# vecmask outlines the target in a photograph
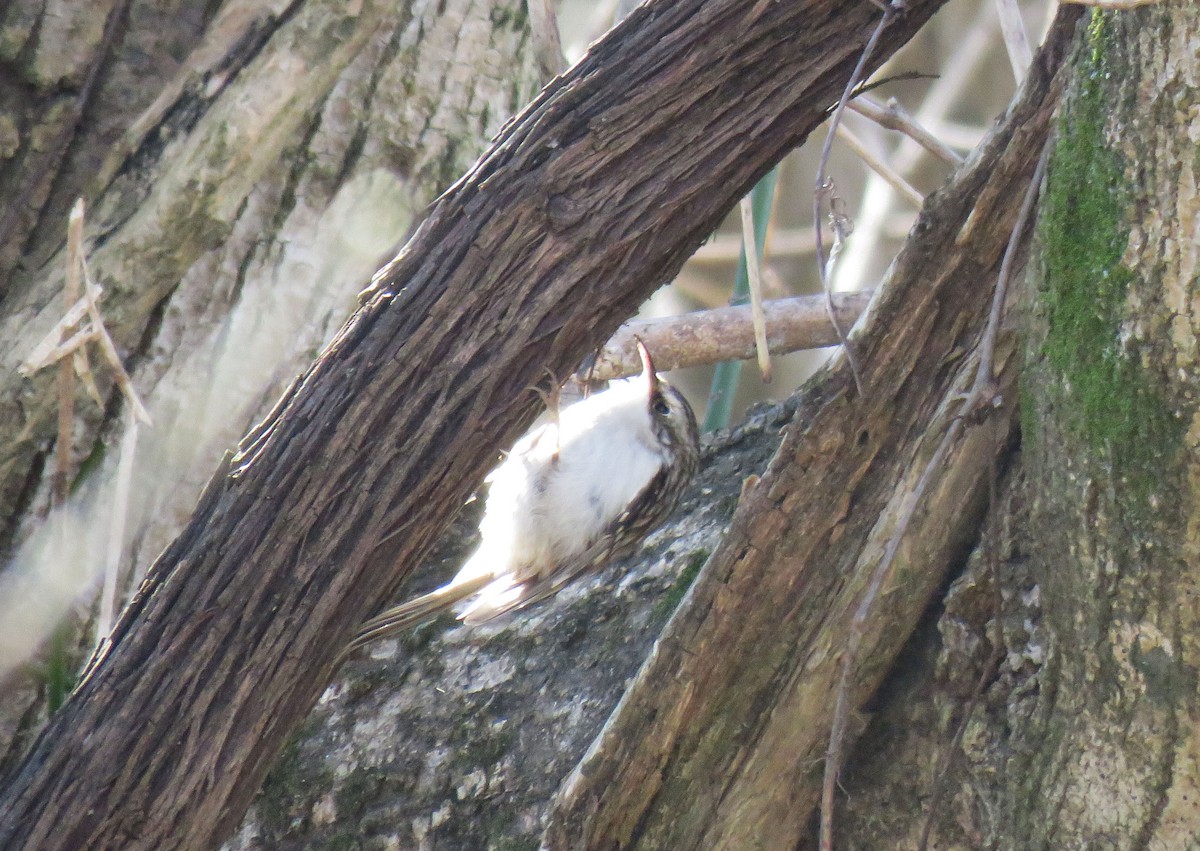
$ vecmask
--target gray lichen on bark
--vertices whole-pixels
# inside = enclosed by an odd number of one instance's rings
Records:
[[[225,846],[229,851],[286,847],[325,848],[353,840],[360,848],[537,848],[548,801],[598,733],[700,567],[723,534],[745,478],[762,471],[791,415],[786,405],[758,408],[735,432],[708,443],[700,472],[672,521],[650,537],[638,553],[537,607],[520,612],[492,626],[466,629],[445,618],[348,662],[273,770],[238,837]],[[437,558],[418,578],[431,586],[455,568],[474,543],[471,523],[478,514],[469,507],[440,546]]]

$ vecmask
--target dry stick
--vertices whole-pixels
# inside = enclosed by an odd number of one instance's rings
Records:
[[[74,367],[75,374],[81,379],[88,394],[99,407],[103,408],[105,404],[93,377],[87,355],[86,344],[99,340],[99,332],[93,327],[82,328],[63,340],[88,312],[89,300],[94,301],[99,299],[103,289],[89,283],[87,294],[79,298],[63,316],[33,349],[27,357],[18,367],[18,372],[27,377],[54,363],[58,363],[69,357]]]
[[[870,151],[859,137],[843,125],[838,125],[837,130],[837,135],[863,162],[918,209],[924,204],[924,197],[902,176],[893,168]]]
[[[62,317],[34,348],[18,368],[21,375],[29,376],[47,366],[58,361],[62,355],[74,350],[74,345],[68,345],[84,332],[77,333],[65,343],[61,342],[68,329],[77,325],[87,312],[87,303],[81,296],[66,311]],[[61,355],[57,353],[59,349],[63,350]],[[93,296],[98,297],[100,293],[96,292]]]
[[[58,415],[58,433],[55,449],[55,466],[52,478],[52,496],[55,509],[65,503],[69,492],[69,478],[73,440],[75,376],[71,358],[65,357],[58,361],[57,380],[59,400]],[[82,223],[83,209],[81,199],[73,206],[68,219],[67,250],[67,264],[64,288],[64,311],[69,312],[79,298],[82,282],[80,259],[82,251]],[[74,333],[74,323],[63,327],[64,334]]]
[[[126,426],[121,442],[113,500],[113,508],[105,557],[105,570],[96,628],[95,643],[97,647],[109,636],[115,618],[117,606],[116,589],[123,546],[134,460],[140,425],[139,417],[131,404],[126,415]]]
[[[972,92],[972,86],[979,83],[977,76],[980,68],[989,55],[989,48],[994,44],[996,23],[995,18],[985,6],[980,6],[975,18],[961,37],[959,49],[954,52],[931,85],[914,117],[924,126],[938,129],[940,134],[948,116],[965,94]],[[924,153],[921,146],[906,139],[898,146],[893,159],[894,166],[903,174],[908,174],[919,162]],[[968,147],[975,147],[973,142]]]
[[[896,3],[892,2],[883,10],[883,14],[862,52],[830,120],[830,128],[822,148],[814,191],[814,232],[819,278],[826,296],[830,321],[836,330],[851,369],[858,395],[864,395],[860,372],[851,346],[845,332],[838,322],[835,314],[829,277],[826,269],[821,230],[821,202],[829,187],[825,176],[834,137],[852,92],[859,87],[866,64],[873,52],[884,29],[896,13]]]
[[[105,571],[95,637],[97,647],[109,636],[116,613],[116,587],[123,546],[133,462],[136,452],[139,424],[152,425],[150,415],[140,400],[108,333],[94,298],[86,294],[87,310],[101,350],[113,373],[114,380],[125,398],[128,410],[126,427],[121,444],[108,544],[106,550]],[[80,265],[88,284],[87,290],[89,294],[98,289],[93,284],[84,256],[80,254]]]
[[[96,387],[87,364],[84,346],[91,341],[98,342],[106,360],[113,370],[116,383],[143,424],[151,425],[150,417],[135,390],[100,314],[98,302],[104,291],[90,276],[85,257],[80,252],[78,268],[85,283],[82,296],[78,296],[61,318],[34,348],[18,368],[20,373],[28,376],[55,362],[62,363],[69,354],[75,357],[75,368],[83,377],[89,393],[102,408],[104,403]],[[85,317],[89,318],[91,325],[72,334],[71,330]]]
[[[850,672],[854,668],[872,609],[910,523],[929,483],[968,421],[984,401],[985,391],[990,395],[994,383],[993,366],[995,343],[1017,248],[1026,229],[1045,173],[1051,147],[1049,138],[1043,149],[1029,185],[1002,260],[987,323],[980,344],[976,374],[971,388],[905,504],[879,563],[874,570],[863,596],[852,618],[844,651],[826,760],[822,789],[820,843],[821,851],[832,851],[834,789],[837,782],[849,711]]]
[[[133,387],[132,380],[125,369],[114,343],[106,328],[95,299],[92,294],[100,289],[94,285],[85,259],[81,254],[81,267],[88,285],[84,296],[89,317],[97,334],[97,341],[103,355],[113,372],[113,378],[138,420],[145,425],[153,425],[150,416]]]
[[[86,346],[81,346],[73,352],[72,359],[76,374],[81,380],[89,396],[102,411],[105,407],[105,403],[94,378],[91,368]],[[99,333],[93,329],[88,329],[89,341],[99,341]]]
[[[91,369],[86,346],[80,345],[72,351],[70,359],[76,374],[83,383],[87,394],[102,411],[105,407],[105,402],[100,392]],[[81,272],[84,279],[84,292],[78,303],[82,304],[85,313],[92,314],[101,291],[90,279],[86,265],[86,254],[79,243],[76,262],[77,274]],[[82,198],[78,198],[73,210],[78,214],[80,234],[80,241],[85,217],[85,206]],[[97,329],[93,318],[93,327],[87,329],[88,341],[98,342],[103,329]]]
[[[110,631],[115,611],[116,583],[123,541],[129,494],[139,423],[149,424],[150,418],[136,393],[104,325],[96,302],[102,291],[91,279],[83,249],[84,201],[79,197],[73,206],[68,220],[67,265],[64,292],[66,307],[63,317],[21,365],[20,370],[28,375],[57,360],[59,393],[59,432],[53,481],[53,501],[56,508],[61,507],[67,499],[73,422],[74,378],[78,370],[90,395],[102,408],[104,403],[97,388],[86,357],[86,342],[98,342],[127,401],[128,421],[122,441],[114,499],[114,509],[105,559],[105,571],[96,628],[96,645],[100,644]],[[86,314],[91,327],[74,331]]]
[[[635,374],[642,368],[635,349],[635,338],[640,338],[654,354],[656,368],[662,371],[712,364],[725,360],[744,360],[752,358],[756,350],[751,309],[748,305],[715,308],[666,318],[635,320],[625,324],[611,338],[595,361],[577,376],[578,380],[603,381]],[[763,302],[768,349],[773,354],[838,345],[838,335],[829,320],[824,295],[808,295]],[[838,320],[844,325],[853,324],[869,303],[873,291],[834,295]]]
[[[72,358],[69,354],[57,362],[58,411],[54,469],[51,478],[51,521],[52,537],[59,539],[59,554],[68,552],[66,515],[61,511],[69,496],[73,446],[75,379]],[[68,313],[79,298],[81,284],[79,259],[82,248],[82,202],[76,202],[69,215],[67,233],[67,265],[64,283],[64,311]],[[53,641],[50,654],[52,664],[58,657],[59,662],[64,651]],[[63,333],[72,334],[75,324],[64,326]]]
[[[763,382],[771,383],[771,364],[768,346],[763,304],[761,270],[755,236],[752,200],[748,195],[741,198],[740,205],[742,233],[746,262],[751,313],[758,363]]]
[[[1025,78],[1032,61],[1032,50],[1016,0],[994,0],[999,18],[1002,35],[1017,87],[1021,85]]]
[[[893,130],[907,136],[931,154],[953,168],[959,166],[963,160],[958,154],[924,127],[892,97],[884,106],[863,94],[848,103],[847,108],[867,118],[885,129]]]
[[[53,339],[48,337],[39,343],[39,347],[46,346],[32,353],[17,369],[24,375],[30,375],[50,363],[57,363],[97,338],[96,332],[90,328],[85,328],[77,331],[64,342],[56,344]],[[79,305],[86,310],[86,306],[80,301]]]

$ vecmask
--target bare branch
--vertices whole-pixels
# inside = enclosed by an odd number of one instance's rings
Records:
[[[739,203],[745,260],[747,269],[752,322],[758,363],[764,384],[771,381],[771,366],[763,307],[762,280],[758,249],[755,239],[755,226],[752,203],[749,196],[744,196]]]
[[[906,180],[893,168],[870,151],[864,143],[851,131],[843,125],[839,125],[837,129],[837,136],[870,168],[917,209],[921,207],[925,198]]]
[[[440,199],[406,248],[376,276],[358,311],[231,462],[217,471],[189,525],[161,557],[113,630],[111,644],[47,727],[1,801],[0,846],[11,849],[206,847],[217,844],[241,818],[274,755],[323,691],[340,650],[360,623],[385,604],[493,464],[497,451],[529,425],[538,405],[528,389],[547,366],[562,374],[613,332],[660,281],[668,280],[752,184],[821,122],[874,25],[873,7],[858,0],[809,0],[800,4],[765,4],[744,0],[672,0],[639,7],[502,130],[490,150]],[[878,38],[877,61],[917,31],[942,0],[912,0]],[[805,27],[815,14],[837,29]]]
[[[952,167],[960,166],[962,159],[953,150],[917,122],[895,99],[890,99],[884,107],[866,96],[858,96],[847,105],[849,109],[868,118],[883,127],[903,133],[921,146],[930,153]]]
[[[986,324],[987,300],[980,298],[980,269],[998,270],[1066,75],[1057,74],[1079,14],[1062,12],[1010,112],[948,186],[931,196],[911,237],[876,297],[858,338],[868,393],[854,395],[848,368],[835,369],[804,390],[783,443],[759,481],[745,490],[724,542],[713,553],[608,724],[556,799],[544,843],[551,849],[575,847],[585,836],[590,847],[627,846],[634,830],[640,847],[736,847],[749,835],[763,847],[795,847],[805,835],[821,789],[811,770],[826,748],[843,649],[851,620],[895,523],[934,448],[918,438],[953,418],[975,374],[970,352]],[[997,452],[1003,452],[1013,409],[1008,406],[979,427],[966,430],[929,494],[886,584],[887,615],[874,620],[853,678],[853,705],[865,701],[883,677],[959,551],[955,529],[973,529]],[[1015,378],[1015,344],[1000,347],[1004,382]]]
[[[844,330],[839,326],[833,309],[831,281],[827,270],[822,241],[822,201],[831,195],[832,181],[825,178],[833,139],[852,93],[862,82],[868,60],[874,51],[877,41],[899,7],[899,3],[890,3],[883,9],[883,14],[863,49],[830,119],[830,124],[820,156],[815,183],[813,205],[813,222],[819,279],[826,294],[831,323],[837,330],[842,347],[855,379],[856,388],[860,394],[863,388],[856,357]]]
[[[1023,81],[1032,58],[1032,51],[1018,4],[1015,0],[994,0],[999,18],[1001,31],[1016,83],[1020,85]]]
[[[747,360],[755,356],[756,344],[751,308],[746,305],[719,308],[659,319],[634,320],[622,326],[609,341],[594,364],[582,369],[578,377],[601,381],[636,374],[641,368],[633,340],[640,337],[654,353],[656,366],[663,371],[711,364],[727,360]],[[811,295],[763,302],[767,348],[773,354],[784,354],[800,350],[838,345],[837,333],[829,321],[824,296]],[[868,304],[872,292],[836,294],[834,300],[839,321],[848,326],[853,324]]]

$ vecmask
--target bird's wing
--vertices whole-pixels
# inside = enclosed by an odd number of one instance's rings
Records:
[[[613,521],[581,552],[557,565],[547,573],[526,583],[519,594],[507,598],[501,602],[490,602],[486,597],[471,605],[459,616],[466,625],[480,624],[553,595],[583,574],[600,569],[614,559],[632,552],[643,537],[665,519],[664,507],[668,510],[674,506],[665,505],[660,493],[668,482],[666,468],[659,470],[622,513]]]

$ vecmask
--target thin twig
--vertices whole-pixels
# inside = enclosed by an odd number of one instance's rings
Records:
[[[100,645],[110,633],[116,609],[116,588],[128,509],[129,493],[139,425],[151,423],[149,415],[136,393],[104,325],[97,302],[103,291],[91,280],[83,247],[85,205],[81,197],[73,206],[68,220],[67,265],[64,288],[65,306],[64,315],[19,367],[26,376],[57,361],[59,389],[59,432],[53,481],[54,507],[61,507],[67,499],[73,417],[74,379],[77,371],[92,398],[103,408],[104,403],[95,384],[86,355],[86,343],[97,342],[126,401],[128,421],[121,444],[108,545],[105,556],[105,570],[96,625],[96,646]],[[86,317],[89,325],[79,330],[74,330]]]
[[[153,425],[150,416],[134,389],[132,381],[125,368],[113,341],[106,328],[96,302],[90,295],[94,290],[93,283],[85,259],[81,258],[85,279],[89,285],[86,290],[85,299],[87,303],[87,311],[93,327],[98,335],[97,341],[104,357],[112,371],[114,380],[140,422],[146,425]]]
[[[81,379],[88,395],[99,408],[104,409],[105,403],[92,372],[86,346],[81,346],[72,353],[72,361],[77,376]],[[88,334],[91,340],[98,340],[99,334],[93,329],[89,329]]]
[[[923,206],[924,198],[908,181],[889,165],[874,154],[857,135],[843,125],[838,125],[837,135],[867,166],[918,209]]]
[[[140,423],[151,425],[150,416],[138,396],[104,323],[97,303],[104,291],[92,279],[82,247],[84,204],[80,198],[73,207],[69,220],[67,256],[68,260],[65,291],[68,302],[63,316],[35,347],[18,368],[22,374],[29,375],[57,361],[59,365],[59,384],[61,397],[65,384],[64,374],[70,376],[71,398],[73,402],[73,379],[75,368],[84,373],[89,393],[103,406],[81,347],[88,342],[97,342],[106,361],[113,372],[114,379]],[[91,325],[77,333],[73,330],[86,315]],[[60,404],[60,437],[63,429],[64,405]],[[61,469],[61,460],[55,474]]]
[[[993,362],[995,346],[1013,264],[1036,201],[1045,172],[1052,144],[1048,138],[1027,190],[1001,263],[987,324],[980,342],[977,368],[972,386],[904,505],[880,562],[873,571],[862,598],[852,617],[844,650],[826,759],[822,790],[820,839],[822,851],[832,851],[834,794],[840,769],[849,712],[850,678],[865,636],[870,615],[917,508],[934,475],[971,418],[989,401],[994,402]]]
[[[58,361],[63,355],[55,355],[55,351],[66,344],[62,342],[64,335],[69,335],[69,329],[74,328],[87,313],[87,302],[80,296],[65,312],[63,316],[33,349],[17,369],[23,375],[28,376]],[[98,298],[102,292],[98,290],[92,294],[94,298]]]
[[[763,382],[771,383],[771,365],[763,307],[763,298],[760,260],[755,237],[755,226],[752,202],[750,196],[744,196],[740,203],[742,233],[745,255],[751,311],[758,363]]]
[[[830,119],[830,126],[823,145],[819,161],[814,191],[814,231],[818,270],[821,283],[827,298],[830,320],[838,334],[839,340],[846,354],[859,395],[864,394],[861,377],[853,351],[845,332],[838,322],[833,309],[832,294],[829,277],[826,273],[826,263],[822,238],[822,202],[831,189],[831,183],[826,179],[826,175],[833,139],[852,93],[859,87],[867,64],[883,31],[896,13],[897,3],[888,4],[864,48]]]
[[[1024,81],[1032,61],[1032,51],[1017,0],[994,0],[998,15],[1003,39],[1012,69],[1015,81],[1018,86]]]
[[[125,429],[121,442],[113,499],[113,508],[106,551],[104,576],[96,626],[95,643],[97,647],[110,635],[117,608],[116,592],[117,582],[123,549],[133,469],[140,424],[134,409],[131,405],[127,411]]]
[[[78,349],[93,341],[97,338],[97,334],[91,327],[75,331],[67,340],[56,344],[50,337],[45,338],[49,343],[49,347],[31,354],[17,369],[24,375],[30,375],[51,363],[59,363]]]
[[[58,507],[65,503],[69,491],[69,479],[72,459],[74,415],[75,374],[70,357],[61,357],[57,365],[58,407],[58,434],[55,449],[55,465],[52,477],[53,506]],[[82,283],[81,271],[83,203],[80,198],[73,206],[68,219],[67,250],[66,255],[67,263],[64,286],[64,312],[69,312],[75,302],[79,300]],[[64,326],[63,333],[73,335],[75,325]]]
[[[893,98],[888,100],[886,105],[882,105],[870,98],[860,95],[848,103],[847,108],[867,118],[882,127],[902,133],[920,145],[931,154],[955,169],[963,160],[954,150],[944,143],[919,123]]]
[[[922,126],[935,130],[946,144],[971,151],[984,135],[983,128],[973,133],[970,144],[959,144],[945,131],[945,116],[960,102],[962,94],[971,85],[976,68],[990,53],[996,29],[995,17],[986,5],[981,5],[972,23],[960,37],[960,46],[943,66],[915,113],[915,118]],[[872,248],[880,243],[892,206],[893,190],[880,178],[871,173],[861,197],[856,218],[857,250],[840,262],[833,288],[840,291],[855,290],[865,280],[874,254]],[[925,146],[910,138],[903,138],[888,159],[901,175],[912,175],[927,153]]]
[[[979,84],[978,75],[981,66],[992,55],[997,25],[994,13],[984,4],[980,4],[974,18],[964,32],[958,34],[959,46],[942,66],[938,76],[931,84],[915,113],[916,121],[937,133],[947,144],[967,150],[972,150],[985,133],[985,128],[973,129],[969,139],[965,136],[958,142],[946,134],[947,118],[962,101],[963,97]],[[893,159],[894,166],[903,174],[910,174],[919,163],[925,152],[921,145],[905,138],[897,147]]]
[[[633,340],[639,337],[654,354],[656,368],[662,371],[753,358],[756,350],[751,309],[748,305],[723,307],[664,318],[634,320],[622,326],[608,342],[597,358],[589,360],[576,376],[581,381],[603,381],[636,374],[641,366]],[[807,295],[763,302],[768,350],[777,355],[802,350],[838,345],[838,337],[829,320],[824,295]],[[873,292],[834,295],[836,312],[842,324],[853,324],[869,302]]]
[[[978,395],[996,383],[993,371],[994,353],[1008,288],[1012,273],[1021,234],[1027,226],[1045,176],[1054,140],[1051,136],[1045,143],[1029,185],[1003,257],[987,323],[980,346],[979,364],[971,391],[974,400],[969,397],[964,401],[963,414],[967,414],[973,409],[967,406],[967,402],[978,401]]]

